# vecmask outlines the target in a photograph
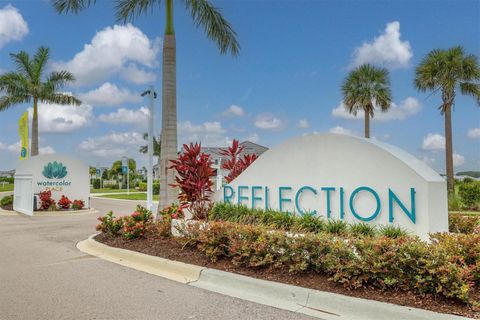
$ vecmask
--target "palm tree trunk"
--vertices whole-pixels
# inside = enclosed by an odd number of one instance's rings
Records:
[[[36,156],[39,154],[38,135],[38,100],[35,96],[34,99],[33,110],[32,125],[32,129],[31,146],[31,150],[30,155],[32,156]]]
[[[174,169],[169,169],[170,161],[177,158],[177,123],[176,100],[176,42],[173,27],[173,0],[167,0],[166,3],[167,24],[163,44],[163,57],[162,100],[162,119],[161,140],[160,163],[160,188],[159,203],[157,217],[162,209],[177,201],[178,189],[170,186],[175,183],[175,173]]]
[[[365,138],[370,138],[370,116],[368,112],[365,112],[364,115],[365,126],[364,131]]]
[[[447,189],[449,194],[454,194],[455,191],[454,186],[454,181],[453,158],[453,149],[452,134],[451,111],[451,104],[446,106],[444,115],[445,117],[445,129],[446,151],[446,162],[447,184]]]

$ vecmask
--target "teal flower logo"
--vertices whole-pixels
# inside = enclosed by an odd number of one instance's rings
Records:
[[[68,174],[67,169],[63,164],[56,161],[52,162],[54,163],[51,162],[47,164],[44,168],[42,173],[46,178],[51,179],[59,179],[63,178]]]

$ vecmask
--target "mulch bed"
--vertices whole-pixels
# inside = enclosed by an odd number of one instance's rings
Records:
[[[13,204],[11,204],[2,206],[0,207],[5,210],[13,211]]]
[[[122,248],[168,259],[244,275],[256,278],[288,284],[362,298],[392,303],[405,306],[425,309],[438,312],[470,317],[480,319],[480,309],[475,309],[458,301],[437,296],[429,295],[422,296],[406,291],[394,290],[382,291],[375,288],[363,288],[351,290],[329,280],[327,276],[312,272],[300,274],[290,274],[287,269],[267,268],[251,268],[239,267],[225,259],[213,263],[202,253],[190,247],[184,247],[176,238],[165,238],[150,234],[147,238],[140,238],[132,240],[127,240],[121,237],[112,237],[101,233],[94,238],[100,242],[113,247]],[[475,293],[475,300],[480,301],[480,290]]]

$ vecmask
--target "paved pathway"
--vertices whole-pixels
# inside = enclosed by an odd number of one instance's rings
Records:
[[[20,319],[24,320],[35,319],[158,319],[166,320],[187,319],[225,320],[230,319],[311,319],[296,314],[256,304],[201,290],[120,266],[81,253],[75,247],[75,243],[94,233],[97,215],[78,216],[45,217],[0,216],[0,320]],[[130,214],[136,204],[132,202],[122,202],[96,198],[92,200],[92,205],[99,209],[102,214],[111,209],[116,213]]]

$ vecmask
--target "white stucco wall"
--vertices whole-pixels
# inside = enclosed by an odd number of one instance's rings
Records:
[[[394,200],[392,210],[395,224],[426,239],[429,232],[439,232],[448,231],[448,216],[446,182],[441,176],[423,162],[399,148],[373,140],[338,134],[317,134],[290,139],[266,152],[229,185],[235,192],[231,200],[238,204],[238,186],[245,186],[250,188],[241,190],[243,196],[248,196],[248,200],[241,200],[242,204],[252,207],[252,186],[260,186],[263,190],[256,190],[256,195],[264,197],[261,201],[257,200],[254,207],[265,207],[265,187],[269,187],[269,208],[279,209],[279,199],[278,188],[282,186],[292,187],[292,191],[283,192],[284,197],[292,199],[291,203],[283,202],[283,211],[298,212],[295,205],[296,192],[303,186],[313,187],[317,191],[317,195],[306,189],[299,198],[300,207],[305,211],[317,210],[317,215],[327,217],[326,203],[327,197],[326,192],[321,190],[322,187],[334,187],[335,191],[331,192],[331,219],[340,219],[340,186],[344,191],[344,220],[351,223],[360,222],[351,212],[349,203],[350,195],[356,188],[364,186],[371,188],[378,194],[381,204],[379,214],[370,223],[384,225],[389,224],[389,188],[393,191],[407,209],[411,211],[411,188],[415,188],[415,204],[416,220],[414,224]],[[366,191],[359,191],[353,200],[354,209],[360,216],[370,217],[377,207],[377,203],[373,195]],[[214,195],[215,201],[223,201],[224,196],[223,188]],[[228,194],[230,189],[224,191]]]
[[[89,171],[89,167],[82,162],[67,156],[56,154],[50,155],[41,155],[33,157],[27,160],[18,161],[15,176],[32,175],[33,189],[34,194],[49,190],[52,192],[52,198],[58,202],[62,195],[67,196],[71,201],[76,200],[84,200],[86,208],[90,208],[89,199],[90,192]],[[50,163],[56,162],[66,167],[67,173],[65,177],[59,178],[54,177],[50,178],[43,176],[43,169]]]

